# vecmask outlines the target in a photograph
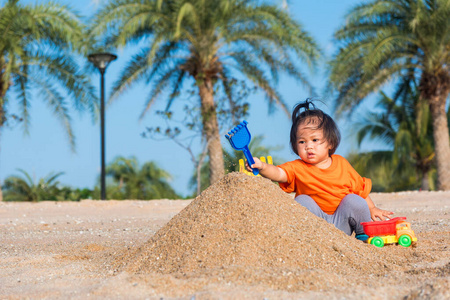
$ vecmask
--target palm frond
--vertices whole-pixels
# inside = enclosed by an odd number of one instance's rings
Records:
[[[88,108],[92,111],[97,97],[88,77],[79,71],[79,65],[73,57],[77,54],[84,54],[86,50],[83,40],[83,33],[84,27],[80,20],[80,16],[69,7],[52,2],[32,5],[22,5],[17,1],[9,1],[0,10],[0,66],[2,75],[0,79],[0,97],[3,101],[10,87],[16,92],[18,97],[8,99],[16,99],[20,102],[21,113],[25,133],[30,125],[29,108],[32,97],[31,89],[36,88],[41,91],[41,95],[50,97],[44,99],[54,110],[55,115],[59,117],[68,135],[72,150],[74,150],[75,141],[70,126],[70,118],[66,101],[70,100],[78,111]],[[60,94],[59,89],[68,94],[67,100]]]

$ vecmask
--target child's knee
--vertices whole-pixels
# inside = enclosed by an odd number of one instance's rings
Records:
[[[310,196],[306,195],[300,195],[295,198],[295,200],[296,202],[304,206],[309,206],[315,204],[315,201]]]
[[[358,212],[364,212],[369,211],[369,208],[367,203],[364,198],[361,197],[355,194],[350,194],[346,196],[345,196],[341,202],[342,207],[344,208],[345,206],[347,210]]]
[[[320,208],[313,198],[307,195],[300,195],[295,198],[295,201],[307,209],[315,215],[323,218],[324,214],[324,213]]]

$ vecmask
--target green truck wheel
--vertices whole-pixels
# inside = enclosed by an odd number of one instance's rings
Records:
[[[409,247],[412,243],[411,237],[408,235],[404,235],[400,236],[400,237],[398,241],[398,244],[404,247]]]
[[[384,246],[384,242],[382,238],[378,237],[374,237],[371,241],[371,244],[377,247],[382,247]]]

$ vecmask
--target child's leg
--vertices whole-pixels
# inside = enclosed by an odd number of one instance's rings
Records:
[[[371,221],[371,217],[369,208],[366,201],[361,197],[357,195],[353,194],[347,194],[342,200],[340,204],[337,209],[333,215],[333,224],[339,229],[343,231],[348,235],[351,235],[354,231],[357,235],[364,234],[363,228],[360,222],[367,222]]]
[[[329,215],[325,214],[317,204],[310,196],[306,195],[300,195],[295,198],[295,201],[302,205],[302,206],[306,208],[315,215],[324,219],[328,221],[328,219]]]

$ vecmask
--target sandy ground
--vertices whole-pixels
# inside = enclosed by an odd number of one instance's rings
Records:
[[[405,216],[411,222],[418,239],[417,247],[404,249],[412,259],[382,276],[363,276],[355,274],[355,282],[349,275],[336,286],[320,286],[320,276],[316,276],[318,282],[307,282],[309,287],[294,289],[252,283],[209,280],[207,273],[195,279],[167,274],[140,274],[114,270],[111,266],[116,258],[142,245],[193,200],[115,201],[49,202],[33,203],[0,203],[0,299],[198,299],[392,299],[450,299],[450,217],[450,192],[403,192],[388,194],[374,193],[370,195],[378,207],[396,212],[396,216]],[[401,247],[392,245],[384,251]],[[311,270],[296,270],[301,273]]]

